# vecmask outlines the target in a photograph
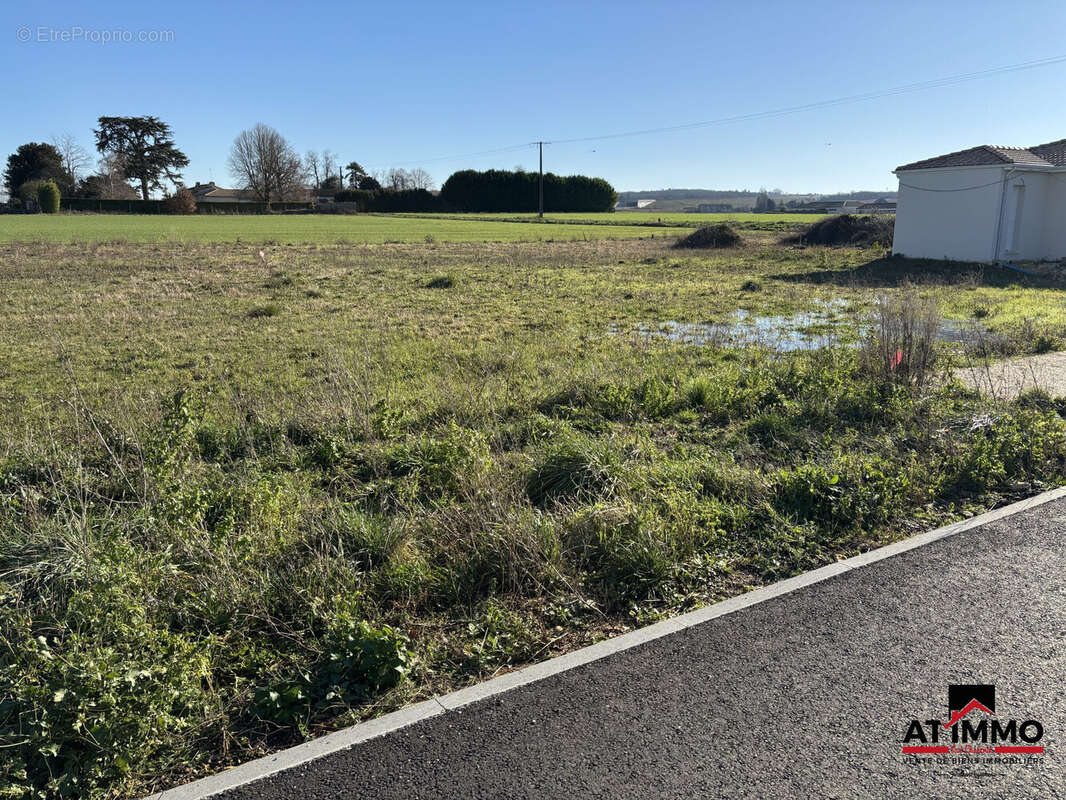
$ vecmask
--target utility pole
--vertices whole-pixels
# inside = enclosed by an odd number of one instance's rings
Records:
[[[544,208],[543,179],[543,141],[538,141],[539,155],[539,207],[538,217],[543,220]]]

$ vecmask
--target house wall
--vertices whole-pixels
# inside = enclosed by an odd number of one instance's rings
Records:
[[[1033,261],[1066,259],[1066,172],[997,166],[991,167],[909,171],[899,173],[900,191],[892,252],[912,257],[941,258],[963,261]],[[1019,191],[1024,195],[1019,219]],[[946,189],[968,189],[964,191],[942,191]]]
[[[1020,238],[1017,243],[1004,240],[1001,244],[1001,258],[1023,261],[1041,260],[1045,258],[1044,219],[1047,202],[1048,174],[1040,172],[1018,172],[1010,177],[1007,182],[1007,190],[1004,197],[1004,223],[1010,221],[1017,209],[1017,194],[1020,186],[1024,186],[1025,197],[1022,206],[1022,219],[1019,225],[1015,220],[1015,224],[1020,233]]]
[[[1066,172],[1056,172],[1045,175],[1046,186],[1044,195],[1045,199],[1042,217],[1042,259],[1055,260],[1066,258]]]
[[[990,261],[995,259],[995,243],[1004,169],[998,166],[951,169],[919,170],[900,172],[893,249],[894,253],[916,258],[946,259],[964,261]],[[1027,187],[1026,208],[1029,200]]]

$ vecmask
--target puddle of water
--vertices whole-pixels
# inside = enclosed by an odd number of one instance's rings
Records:
[[[680,343],[701,346],[732,347],[761,346],[781,352],[815,349],[854,338],[855,326],[846,324],[839,314],[849,305],[842,298],[830,301],[820,301],[816,310],[788,315],[757,315],[742,309],[732,312],[724,322],[683,322],[671,320],[657,323],[639,323],[634,334],[644,338],[661,338]],[[615,335],[623,332],[613,325],[609,331]]]
[[[683,322],[671,320],[654,323],[639,323],[633,333],[641,338],[662,338],[670,341],[698,346],[737,347],[759,346],[779,352],[791,352],[817,349],[836,344],[856,345],[858,337],[868,328],[868,324],[841,318],[841,312],[848,306],[846,301],[840,299],[821,303],[816,310],[788,315],[757,315],[745,310],[734,311],[724,322]],[[997,336],[970,320],[943,320],[938,335],[940,341],[953,344],[970,345],[993,340]],[[615,335],[627,333],[613,324],[608,332]]]
[[[948,319],[941,321],[938,339],[942,342],[963,345],[993,344],[1004,341],[1006,337],[1001,334],[992,332],[973,320],[962,320]]]

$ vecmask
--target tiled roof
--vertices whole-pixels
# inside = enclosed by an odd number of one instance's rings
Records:
[[[1048,162],[1056,166],[1066,166],[1066,138],[1056,141],[1036,146],[1028,149],[1033,153]]]
[[[897,167],[899,171],[950,167],[991,166],[1005,164],[1036,165],[1043,166],[1066,166],[1066,139],[1027,148],[987,145],[983,145],[918,161]]]
[[[202,197],[209,199],[214,198],[254,198],[254,193],[245,190],[229,189],[216,187],[206,192],[202,193]]]

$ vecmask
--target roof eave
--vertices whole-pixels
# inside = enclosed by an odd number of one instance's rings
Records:
[[[941,172],[959,170],[967,170],[996,168],[1004,170],[1025,171],[1042,171],[1047,172],[1066,171],[1066,165],[1060,166],[1049,164],[1044,165],[1024,163],[1001,163],[997,164],[971,165],[962,165],[942,167],[898,167],[891,171],[897,175],[903,172]]]

